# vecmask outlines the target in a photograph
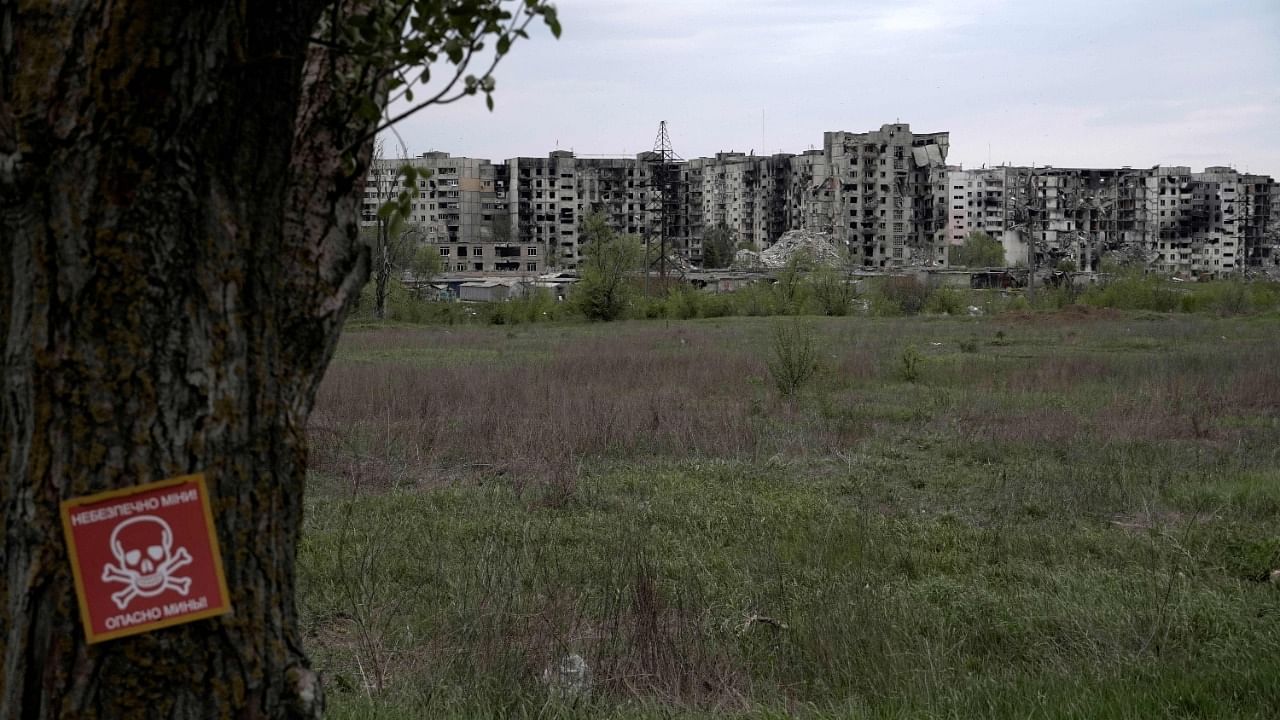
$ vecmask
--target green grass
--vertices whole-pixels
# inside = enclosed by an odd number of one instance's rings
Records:
[[[299,555],[300,607],[309,650],[326,680],[332,718],[774,718],[1055,718],[1274,717],[1280,702],[1280,587],[1267,579],[1280,564],[1280,325],[1273,319],[1037,313],[996,318],[827,318],[807,323],[819,349],[820,373],[793,396],[781,397],[769,377],[774,321],[752,318],[484,329],[370,329],[347,333],[317,402],[306,524]],[[545,669],[575,653],[591,668],[591,693],[569,696],[542,682]],[[918,378],[904,380],[900,368],[905,348],[919,349]]]

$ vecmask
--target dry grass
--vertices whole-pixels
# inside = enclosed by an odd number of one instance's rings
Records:
[[[661,456],[751,457],[760,448],[760,425],[749,413],[754,398],[743,379],[764,377],[764,362],[753,353],[692,341],[678,333],[656,331],[631,334],[624,339],[593,337],[557,347],[544,358],[525,363],[483,362],[466,365],[425,366],[406,361],[336,363],[322,384],[313,418],[313,469],[363,480],[375,486],[397,481],[421,483],[456,477],[458,471],[510,477],[517,485],[531,478],[559,482],[572,474],[581,458],[649,458]],[[496,333],[472,335],[379,331],[360,334],[362,351],[442,346],[474,351],[494,345]]]
[[[900,384],[895,374],[904,341],[848,322],[831,321],[821,328],[819,406],[783,403],[767,382],[768,336],[764,328],[740,324],[691,329],[634,325],[619,335],[518,336],[489,329],[364,331],[350,337],[349,358],[335,363],[321,388],[312,420],[312,468],[366,488],[447,485],[469,479],[499,478],[522,489],[531,482],[571,491],[584,461],[698,457],[738,459],[847,452],[883,424],[865,417],[866,392]],[[1105,328],[1101,338],[1119,351],[1101,353],[1076,347],[1075,330],[1054,339],[1070,353],[1002,340],[978,354],[957,354],[951,342],[920,343],[930,351],[923,360],[922,382],[958,390],[942,410],[962,436],[994,441],[1063,443],[1077,440],[1234,442],[1258,430],[1257,418],[1275,418],[1280,402],[1280,338],[1222,349],[1178,346],[1184,327],[1154,327],[1159,342],[1134,334],[1132,325],[1108,324],[1096,313],[1064,313],[1067,323],[1085,318]],[[918,415],[938,416],[937,407]]]
[[[1044,321],[816,319],[820,372],[795,398],[782,398],[767,376],[772,324],[764,320],[570,327],[365,330],[348,335],[317,397],[312,429],[314,475],[300,564],[308,641],[333,682],[338,717],[775,717],[1153,717],[1175,696],[1190,716],[1254,716],[1276,696],[1264,678],[1280,656],[1269,573],[1280,565],[1280,494],[1274,487],[1280,408],[1280,340],[1266,325],[1206,318],[1155,321],[1079,312]],[[591,666],[592,695],[565,705],[538,678],[571,653]],[[906,347],[920,348],[919,378],[906,383],[897,371]],[[977,338],[977,351],[961,351],[958,339]]]

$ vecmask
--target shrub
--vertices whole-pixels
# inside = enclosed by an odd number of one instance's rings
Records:
[[[928,288],[916,278],[908,276],[898,276],[885,279],[880,288],[880,294],[891,308],[896,308],[899,313],[910,315],[918,314],[925,306],[929,293]]]
[[[770,375],[780,394],[785,397],[792,397],[817,374],[818,366],[818,355],[817,344],[812,327],[799,321],[787,322],[778,321],[773,327],[773,355],[767,364]]]
[[[784,268],[779,271],[772,287],[775,298],[774,307],[777,314],[802,314],[810,297],[811,289],[809,283],[804,282],[803,273],[814,267],[812,260],[806,253],[798,253],[789,260]]]
[[[855,295],[854,287],[848,282],[848,278],[842,273],[830,268],[825,268],[811,275],[810,282],[812,294],[818,308],[824,315],[833,316],[843,316],[848,314]]]
[[[673,291],[665,299],[667,317],[682,319],[693,319],[701,316],[702,297],[698,291],[686,286]]]
[[[902,380],[915,383],[920,378],[924,356],[913,346],[907,346],[902,353],[900,357],[899,374]]]
[[[732,315],[736,312],[731,294],[718,294],[704,295],[701,296],[701,304],[702,316],[708,318],[714,318]]]
[[[961,294],[953,288],[938,288],[928,293],[924,308],[926,312],[935,314],[956,315],[962,314],[964,305]]]
[[[622,317],[634,293],[634,287],[628,274],[640,266],[644,251],[639,240],[632,236],[614,234],[602,215],[592,215],[586,219],[584,230],[586,258],[580,269],[581,278],[573,289],[572,300],[579,311],[590,320],[610,321]]]
[[[1002,243],[981,231],[974,231],[968,235],[961,246],[950,247],[949,260],[951,264],[969,267],[997,267],[1005,265],[1005,255]]]
[[[1250,299],[1244,284],[1240,282],[1227,282],[1220,285],[1217,295],[1215,305],[1218,312],[1225,315],[1244,314],[1250,310]]]
[[[1080,297],[1085,303],[1093,306],[1129,310],[1145,310],[1159,312],[1170,312],[1178,310],[1181,304],[1179,294],[1157,276],[1145,276],[1134,273],[1126,273],[1099,286],[1092,287]]]
[[[1063,284],[1056,286],[1046,286],[1036,290],[1035,299],[1035,307],[1039,309],[1061,309],[1075,304],[1079,294],[1073,285],[1068,280]]]
[[[737,304],[737,314],[749,316],[765,316],[779,314],[778,309],[777,295],[771,286],[763,283],[757,282],[735,292],[733,296]]]

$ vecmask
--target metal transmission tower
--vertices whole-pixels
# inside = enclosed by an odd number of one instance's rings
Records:
[[[648,281],[654,265],[658,266],[661,286],[665,291],[669,260],[668,253],[678,232],[682,182],[680,164],[683,160],[673,150],[666,123],[664,119],[660,124],[652,153],[648,157],[650,179],[649,188],[649,210],[656,223],[646,234],[646,256],[647,266],[645,271],[646,291],[649,285]],[[657,258],[652,258],[650,251],[651,241],[656,230],[659,252]]]

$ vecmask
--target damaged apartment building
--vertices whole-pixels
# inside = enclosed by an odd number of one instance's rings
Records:
[[[1066,260],[1080,270],[1098,271],[1103,257],[1135,263],[1165,273],[1222,274],[1253,268],[1279,268],[1280,195],[1271,177],[1241,173],[1229,167],[1210,167],[1197,174],[1186,167],[1096,169],[1005,166],[975,170],[952,168],[948,174],[947,207],[947,237],[949,244],[960,245],[970,232],[983,231],[1004,245],[1006,262],[1044,267]]]
[[[377,206],[399,193],[397,170],[406,161],[427,172],[418,179],[410,220],[428,243],[438,246],[448,271],[470,273],[536,273],[577,267],[583,256],[582,222],[592,213],[602,213],[611,228],[670,248],[668,255],[700,266],[703,237],[714,228],[727,228],[740,245],[764,251],[790,229],[822,232],[846,252],[851,265],[868,269],[946,265],[948,246],[961,244],[971,231],[984,231],[1004,244],[1006,262],[1047,266],[1066,259],[1082,270],[1097,270],[1104,256],[1139,262],[1161,272],[1220,273],[1255,267],[1280,268],[1280,192],[1272,178],[1214,166],[1196,174],[1186,167],[1094,169],[1006,166],[969,170],[947,165],[949,133],[914,133],[907,123],[892,123],[869,132],[826,131],[821,149],[766,155],[736,152],[665,162],[654,152],[627,157],[579,156],[567,149],[498,163],[433,151],[409,160],[378,160],[370,169],[363,212],[366,224],[375,223]]]
[[[757,156],[752,153],[728,152],[674,163],[664,194],[655,191],[659,158],[651,151],[623,158],[580,157],[560,149],[542,157],[516,157],[499,164],[432,151],[406,161],[423,171],[410,219],[446,259],[446,270],[458,272],[539,272],[559,268],[575,268],[581,259],[581,223],[590,213],[603,213],[612,229],[654,241],[661,232],[672,254],[699,265],[702,237],[710,228],[727,227],[740,244],[764,250],[790,229],[822,230],[850,249],[856,264],[874,269],[929,261],[946,255],[940,208],[948,133],[913,134],[907,124],[891,124],[869,133],[826,132],[823,150]],[[362,216],[367,224],[375,223],[377,206],[398,194],[396,171],[406,160],[377,160],[370,170]]]
[[[508,188],[510,177],[508,164],[493,164],[489,160],[451,156],[443,152],[429,152],[412,159],[379,159],[372,163],[366,183],[362,207],[362,225],[376,226],[378,206],[395,198],[403,188],[399,170],[407,162],[420,172],[415,188],[410,189],[412,197],[406,231],[418,233],[424,242],[437,247],[445,272],[489,273],[518,272],[534,273],[543,271],[543,243],[523,241],[514,222],[515,209],[510,207]]]
[[[869,133],[826,132],[824,136],[823,173],[800,178],[800,185],[813,187],[812,206],[822,207],[828,214],[815,229],[829,231],[836,242],[848,249],[855,264],[878,268],[908,265],[928,265],[945,263],[945,212],[948,133],[914,134],[906,124],[891,124]],[[798,205],[804,206],[806,198],[798,197]]]

